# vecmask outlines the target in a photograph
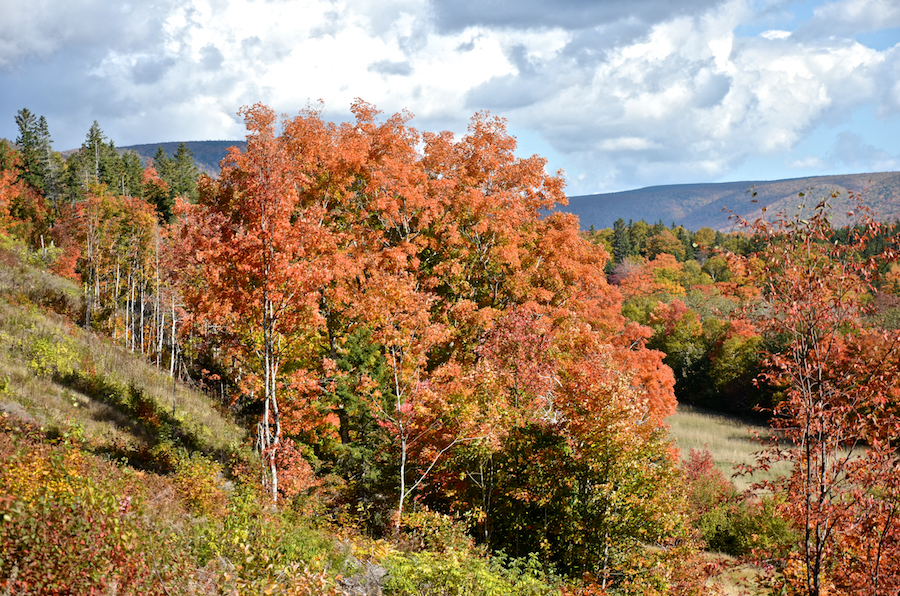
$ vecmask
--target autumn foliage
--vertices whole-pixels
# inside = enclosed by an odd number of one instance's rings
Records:
[[[821,202],[807,216],[779,216],[774,223],[759,221],[750,226],[765,248],[744,263],[762,291],[754,320],[758,329],[778,343],[767,355],[765,375],[770,383],[784,390],[784,399],[775,407],[773,424],[784,437],[762,454],[758,464],[764,470],[775,461],[786,460],[792,464],[792,474],[765,485],[784,499],[783,511],[801,533],[800,545],[785,567],[785,581],[792,590],[812,596],[835,592],[846,594],[887,594],[897,592],[900,526],[898,520],[900,460],[896,453],[896,433],[900,420],[897,409],[900,337],[897,331],[874,325],[867,304],[879,274],[898,257],[894,245],[867,257],[867,243],[880,233],[880,227],[863,208],[846,238],[839,238],[830,225],[828,204]]]
[[[453,462],[477,452],[484,462],[504,457],[529,428],[569,445],[571,462],[585,479],[625,462],[656,458],[661,470],[672,468],[668,452],[657,433],[665,417],[674,412],[673,378],[660,353],[644,347],[650,331],[630,323],[620,314],[621,296],[604,277],[607,252],[579,236],[576,219],[553,209],[565,200],[562,176],[547,175],[542,157],[518,158],[503,120],[477,113],[464,137],[416,131],[405,112],[381,120],[376,108],[361,101],[353,104],[354,122],[326,123],[313,108],[279,123],[271,110],[258,104],[243,111],[249,131],[247,152],[231,151],[219,180],[202,179],[198,205],[181,207],[179,272],[193,332],[213,337],[230,362],[228,374],[242,379],[241,389],[264,400],[259,420],[261,450],[271,463],[268,483],[275,498],[280,459],[274,455],[285,440],[308,444],[307,458],[325,470],[343,471],[346,497],[370,499],[373,492],[394,491],[394,525],[399,529],[406,505],[414,497],[451,510],[475,506],[438,490],[449,485]],[[589,549],[566,564],[594,565],[598,551]],[[465,478],[453,492],[481,490]],[[638,532],[637,528],[610,526],[609,534]],[[616,475],[607,490],[615,490],[626,477]],[[481,507],[487,526],[495,511]],[[370,445],[383,445],[388,451],[371,453]],[[582,518],[583,529],[599,520]]]

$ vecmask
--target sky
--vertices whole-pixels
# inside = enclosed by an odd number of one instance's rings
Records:
[[[900,170],[900,0],[553,0],[79,0],[0,0],[0,137],[16,139],[15,113],[23,107],[46,117],[56,150],[79,148],[94,120],[117,146],[161,142],[244,138],[240,107],[261,102],[290,117],[321,100],[325,119],[349,120],[351,103],[358,97],[388,114],[408,109],[417,129],[465,134],[470,117],[481,110],[505,118],[522,157],[538,154],[548,159],[548,171],[564,170],[569,195],[611,192],[664,184],[778,179],[833,174]]]

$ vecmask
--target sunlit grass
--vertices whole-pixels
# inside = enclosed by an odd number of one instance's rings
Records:
[[[716,594],[720,596],[760,596],[769,593],[764,586],[759,586],[759,579],[764,573],[762,569],[749,563],[742,562],[731,556],[718,553],[705,553],[709,563],[717,566],[720,570],[712,574],[706,582],[711,594]]]
[[[0,410],[24,414],[41,427],[63,430],[77,426],[94,445],[116,449],[136,447],[154,439],[129,416],[99,399],[93,399],[66,384],[63,378],[69,373],[98,376],[128,390],[132,388],[151,400],[155,411],[164,412],[179,433],[190,436],[194,444],[203,451],[220,457],[247,449],[246,431],[209,397],[172,380],[167,370],[158,368],[143,357],[79,327],[72,317],[80,299],[78,288],[74,283],[52,275],[29,263],[27,251],[0,244],[0,402]]]
[[[670,425],[670,432],[685,459],[689,456],[691,449],[708,449],[713,457],[716,467],[729,477],[739,490],[744,490],[754,483],[790,473],[790,465],[781,461],[766,472],[758,472],[751,476],[733,476],[736,466],[756,464],[756,454],[765,446],[756,437],[768,438],[771,429],[734,417],[684,405],[679,405],[678,412],[666,420]]]

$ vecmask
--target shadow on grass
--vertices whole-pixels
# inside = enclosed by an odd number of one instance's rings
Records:
[[[122,446],[111,446],[100,450],[114,458],[127,458],[132,466],[159,473],[173,472],[171,459],[157,456],[158,448],[183,449],[189,452],[200,452],[222,463],[228,462],[230,454],[221,449],[212,449],[199,438],[196,433],[133,383],[126,385],[111,380],[101,374],[74,371],[55,376],[57,383],[83,394],[107,407],[94,414],[94,418],[100,421],[111,421],[124,428],[145,445],[144,449],[132,450]]]

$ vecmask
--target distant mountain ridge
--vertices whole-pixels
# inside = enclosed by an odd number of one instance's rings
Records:
[[[219,163],[227,153],[229,147],[236,146],[242,150],[246,149],[246,142],[242,140],[217,140],[215,141],[188,141],[184,142],[187,147],[193,154],[198,170],[213,177],[217,177],[220,170]],[[116,147],[121,152],[131,150],[138,154],[141,159],[142,164],[153,157],[159,147],[162,147],[169,157],[173,157],[176,150],[181,142],[166,142]]]
[[[705,227],[726,231],[734,226],[726,209],[750,220],[754,220],[763,214],[761,208],[766,207],[767,218],[780,211],[793,212],[801,205],[811,208],[834,191],[838,195],[829,201],[833,209],[835,225],[845,225],[849,220],[846,214],[852,207],[850,192],[858,194],[865,205],[873,209],[876,218],[882,221],[894,221],[900,218],[900,171],[810,177],[771,181],[712,183],[658,186],[620,192],[569,197],[569,205],[559,210],[577,215],[582,229],[611,227],[617,219],[638,221],[642,219],[652,224],[661,220],[667,225],[673,223],[694,230]]]

